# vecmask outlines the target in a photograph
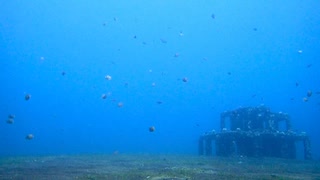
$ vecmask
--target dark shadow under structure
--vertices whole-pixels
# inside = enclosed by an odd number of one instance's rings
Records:
[[[216,156],[231,156],[235,155],[253,157],[273,157],[295,159],[296,157],[296,142],[301,141],[303,142],[304,150],[304,158],[308,160],[312,158],[309,137],[303,132],[299,133],[295,132],[291,129],[291,123],[289,115],[281,112],[277,113],[270,112],[270,109],[264,106],[257,107],[253,107],[239,108],[235,110],[221,113],[220,124],[220,132],[216,133],[215,131],[208,132],[201,136],[199,140],[199,154],[208,156],[212,155],[212,143],[215,142]],[[227,130],[226,124],[230,125],[229,130]]]

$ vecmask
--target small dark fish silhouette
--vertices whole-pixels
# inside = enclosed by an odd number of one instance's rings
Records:
[[[14,119],[15,117],[15,115],[11,114],[9,114],[8,117],[10,119]]]
[[[149,132],[154,132],[155,131],[155,127],[154,126],[150,126],[152,127],[149,127]]]
[[[182,78],[183,83],[184,82],[188,82],[188,78],[187,77],[183,77],[185,78]]]
[[[158,102],[157,100],[157,104],[162,104],[163,102],[159,100]]]
[[[165,44],[167,43],[167,40],[166,40],[162,38],[160,38],[161,42]]]
[[[310,89],[307,93],[307,97],[311,97],[312,95],[312,91]]]
[[[15,121],[11,118],[10,118],[5,122],[8,124],[13,124],[14,122]]]
[[[25,100],[28,101],[31,97],[31,95],[30,94],[26,94],[25,96]]]
[[[211,18],[214,19],[215,19],[215,14],[211,14]]]
[[[107,95],[106,94],[102,94],[101,97],[102,99],[106,99],[107,97]]]
[[[31,140],[35,137],[34,136],[33,134],[28,134],[25,138],[25,139],[30,140]]]

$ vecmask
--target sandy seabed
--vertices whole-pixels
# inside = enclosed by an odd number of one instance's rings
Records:
[[[52,156],[37,156],[15,157],[0,157],[0,179],[57,179],[61,180],[68,179],[87,179],[130,180],[184,180],[227,179],[286,179],[320,179],[320,161],[290,160],[286,159],[266,158],[256,158],[234,157],[228,158],[181,155],[160,155],[138,154],[127,155],[123,154],[115,155],[74,155]]]

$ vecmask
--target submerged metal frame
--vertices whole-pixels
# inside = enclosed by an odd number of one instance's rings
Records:
[[[295,132],[291,129],[291,123],[289,115],[281,112],[277,113],[270,112],[270,109],[264,106],[257,107],[253,107],[239,108],[235,110],[221,113],[220,122],[220,132],[216,133],[215,131],[208,132],[200,136],[198,147],[199,155],[203,155],[212,156],[212,142],[215,141],[216,156],[230,156],[235,155],[253,157],[275,157],[292,159],[296,159],[296,142],[301,141],[303,142],[304,150],[304,159],[312,159],[311,150],[311,146],[309,138],[304,132],[299,133]],[[285,129],[280,128],[281,122],[285,122]],[[230,130],[227,130],[226,124],[229,119]]]

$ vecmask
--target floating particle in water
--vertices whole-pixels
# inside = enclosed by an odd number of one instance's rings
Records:
[[[150,126],[149,128],[149,132],[154,132],[155,131],[155,127],[154,126]]]
[[[117,106],[119,107],[123,107],[123,103],[122,102],[118,102]]]
[[[185,35],[184,34],[181,30],[179,33],[179,37],[180,35],[181,37]]]
[[[257,31],[257,28],[255,27],[254,26],[253,31]]]
[[[299,85],[298,81],[297,83],[296,81],[295,86],[298,87]]]
[[[302,100],[304,101],[302,102],[308,102],[308,98],[306,97],[305,96]]]
[[[157,86],[156,85],[156,83],[154,82],[150,85],[153,87]]]
[[[31,97],[31,95],[30,94],[26,94],[25,96],[25,100],[28,101]]]
[[[231,75],[231,72],[229,72],[226,74]]]
[[[302,54],[304,52],[301,50],[296,51],[300,54]]]
[[[215,19],[215,14],[211,14],[211,18],[214,19]]]
[[[61,74],[63,76],[65,76],[66,72],[64,71],[62,71]]]
[[[187,77],[183,77],[185,78],[182,78],[183,83],[184,82],[188,82],[188,78]]]
[[[180,56],[180,54],[179,53],[175,53],[174,56],[176,58]]]
[[[32,134],[28,134],[25,138],[25,139],[30,140],[34,139],[34,135]]]
[[[106,94],[102,94],[101,97],[102,99],[106,99],[107,97],[107,95]]]
[[[132,37],[135,39],[137,39],[137,36],[135,35]]]
[[[313,64],[308,64],[306,67],[306,68],[310,68],[312,65]]]
[[[113,78],[109,75],[107,75],[106,74],[105,79],[110,80]]]
[[[13,118],[9,118],[6,122],[8,124],[13,124],[14,123],[14,119]]]
[[[307,97],[311,97],[312,95],[312,91],[310,89],[307,93]]]

